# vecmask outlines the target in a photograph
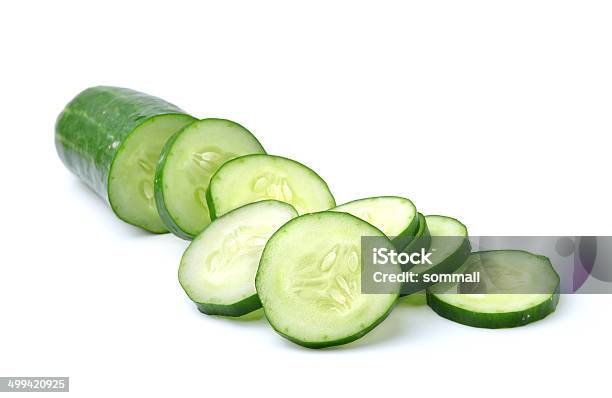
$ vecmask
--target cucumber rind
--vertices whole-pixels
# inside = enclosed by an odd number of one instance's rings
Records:
[[[160,217],[167,229],[175,235],[183,239],[188,240],[194,239],[197,234],[190,233],[182,229],[176,221],[167,206],[165,198],[164,181],[164,171],[169,156],[176,141],[181,138],[184,133],[195,123],[206,120],[213,121],[218,121],[229,122],[236,125],[243,130],[243,133],[248,134],[259,146],[262,152],[257,154],[265,154],[265,150],[256,136],[243,126],[238,123],[228,119],[216,118],[206,118],[208,119],[194,120],[194,122],[187,125],[173,135],[166,143],[163,148],[155,171],[154,190],[156,204]],[[207,204],[210,205],[208,198],[208,189],[206,189],[206,196]],[[216,171],[211,177],[215,175]],[[211,221],[215,219],[211,218]]]
[[[554,312],[558,303],[560,295],[558,289],[548,299],[537,305],[523,311],[508,312],[502,313],[481,313],[460,308],[449,304],[438,298],[436,294],[427,291],[426,295],[427,303],[434,312],[447,319],[468,326],[492,329],[507,328],[511,328],[525,325],[542,319]]]
[[[322,184],[322,187],[326,192],[331,200],[330,204],[327,210],[336,207],[336,201],[327,183],[319,174],[309,167],[302,163],[292,159],[277,155],[265,154],[249,154],[247,155],[239,156],[228,161],[223,164],[211,177],[210,183],[206,192],[206,198],[210,214],[211,221],[219,217],[217,207],[214,202],[214,183],[218,177],[223,171],[224,168],[236,162],[242,161],[247,158],[265,156],[284,160],[296,164],[301,167]],[[231,209],[222,214],[224,214],[234,209]]]
[[[411,238],[408,244],[404,247],[402,251],[410,253],[411,252],[417,251],[423,248],[428,251],[431,241],[431,235],[424,215],[418,212],[416,218],[418,223],[416,229]]]
[[[210,188],[210,184],[209,183],[209,187],[206,191],[205,195],[207,203],[209,210],[211,221],[213,221],[217,218],[216,215],[216,209],[212,197]],[[212,182],[212,177],[211,180]]]
[[[397,249],[401,250],[410,244],[411,240],[412,242],[420,226],[420,223],[418,215],[418,212],[407,228],[401,233],[397,236],[393,237],[392,242]]]
[[[388,236],[396,249],[400,250],[407,246],[414,238],[420,226],[420,221],[419,214],[416,210],[416,207],[412,201],[406,198],[398,196],[388,195],[390,196],[384,196],[370,197],[353,200],[342,204],[330,209],[331,211],[344,212],[350,214],[352,214],[341,209],[341,207],[357,203],[362,201],[382,199],[397,199],[409,203],[414,210],[415,214],[409,224],[398,234],[394,236]],[[364,221],[368,222],[370,221],[366,220]]]
[[[417,252],[423,249],[428,251],[430,246],[431,240],[431,235],[424,215],[417,212],[418,224],[417,230],[411,240],[402,251],[408,253]],[[409,293],[404,293],[405,286],[400,293],[400,297],[404,297],[415,292]],[[403,267],[403,271],[407,271],[408,267]]]
[[[178,138],[180,133],[191,124],[189,124],[173,135],[166,143],[163,148],[156,168],[154,180],[154,190],[155,200],[158,212],[162,220],[168,231],[181,238],[186,240],[190,240],[194,238],[194,236],[186,233],[178,227],[172,216],[165,205],[165,201],[163,188],[163,171],[171,148]]]
[[[467,326],[491,329],[512,328],[526,325],[542,319],[546,317],[555,311],[560,298],[560,280],[559,276],[555,271],[556,279],[556,286],[554,290],[547,299],[531,307],[518,311],[496,312],[478,312],[456,306],[446,302],[437,296],[445,294],[443,293],[435,293],[427,289],[426,296],[427,303],[433,311],[442,317]],[[552,269],[553,268],[548,257],[531,253],[523,250],[490,250],[471,253],[474,254],[493,253],[498,251],[511,252],[519,252],[528,254],[548,263]]]
[[[245,298],[235,303],[226,305],[220,304],[194,302],[199,311],[207,315],[216,315],[234,317],[239,317],[252,312],[262,307],[261,302],[257,294]]]
[[[424,290],[428,287],[436,284],[432,282],[423,282],[422,276],[428,274],[449,274],[454,272],[463,265],[471,253],[471,245],[469,240],[466,226],[458,220],[451,217],[439,215],[429,215],[424,217],[425,219],[428,217],[441,217],[452,220],[460,225],[465,231],[465,236],[460,245],[453,253],[440,262],[423,272],[419,273],[419,282],[406,283],[402,288],[402,296],[413,294]],[[428,243],[431,244],[431,235],[429,235]],[[432,247],[428,245],[424,250],[428,250]],[[410,251],[415,251],[413,247]],[[422,248],[418,245],[418,249]],[[409,251],[405,249],[404,251]]]
[[[334,340],[316,341],[307,341],[288,334],[279,329],[267,314],[266,310],[266,306],[262,304],[263,311],[271,327],[280,335],[290,341],[301,346],[312,349],[320,349],[343,345],[351,343],[361,338],[370,332],[384,321],[392,311],[397,303],[400,295],[398,291],[386,311],[368,325],[351,335]],[[298,222],[302,218],[327,213],[343,214],[348,217],[358,220],[369,225],[380,232],[381,236],[387,238],[390,243],[391,241],[385,234],[376,227],[357,217],[349,213],[341,212],[334,212],[330,210],[320,212],[304,214],[290,220],[273,234],[267,242],[273,242],[275,235],[284,233],[284,229],[292,223]],[[258,293],[261,289],[261,279],[262,263],[266,257],[266,251],[268,244],[261,256],[258,270],[256,276],[256,289]]]

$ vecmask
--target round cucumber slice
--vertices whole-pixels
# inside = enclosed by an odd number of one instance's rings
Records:
[[[212,176],[207,194],[208,204],[210,210],[211,220],[245,204],[267,199],[272,199],[281,201],[291,204],[300,215],[307,213],[322,211],[335,207],[335,201],[326,183],[318,174],[299,162],[278,156],[257,154],[244,156],[228,161]]]
[[[195,120],[191,116],[179,114],[167,114],[154,117],[135,128],[120,146],[111,164],[108,180],[108,197],[111,208],[120,219],[155,233],[162,233],[168,231],[158,213],[155,201],[154,188],[154,182],[155,168],[162,149],[167,140],[175,133]]]
[[[195,302],[201,312],[211,315],[240,316],[262,307],[255,290],[255,278],[261,254],[268,239],[278,228],[297,215],[296,211],[288,204],[272,200],[265,200],[238,208],[217,219],[192,241],[182,257],[178,274],[179,282],[190,299]]]
[[[414,204],[409,200],[405,198],[393,196],[382,196],[355,200],[333,208],[332,211],[349,213],[375,226],[391,239],[395,247],[402,250],[414,237],[419,227],[419,218]]]
[[[425,275],[438,274],[451,274],[464,264],[471,251],[471,247],[468,236],[467,228],[462,223],[455,219],[450,217],[438,215],[424,216],[426,224],[431,236],[428,251],[433,254],[429,257],[431,264],[420,264],[412,266],[408,270],[418,274],[418,282],[405,283],[402,289],[402,295],[412,294],[422,290],[435,283],[425,277]],[[406,252],[418,251],[421,247],[419,244],[418,250],[411,248]]]
[[[301,216],[290,221],[272,235],[263,252],[256,278],[256,288],[267,318],[277,332],[293,342],[311,348],[319,348],[349,343],[363,336],[385,319],[398,298],[398,294],[361,294],[361,257],[360,248],[362,236],[374,236],[386,238],[391,249],[393,245],[380,230],[362,220],[347,213],[337,212],[321,212]]]
[[[509,250],[498,250],[473,253],[457,272],[464,273],[480,272],[481,281],[475,286],[466,286],[460,283],[435,285],[427,291],[427,301],[430,307],[442,317],[465,325],[484,328],[506,328],[520,326],[542,319],[555,310],[559,300],[559,289],[560,279],[547,257],[536,255],[525,251]]]
[[[223,163],[238,156],[265,152],[258,140],[246,129],[237,123],[228,120],[211,118],[194,122],[177,133],[168,141],[163,150],[158,164],[155,179],[155,195],[158,211],[167,228],[176,235],[185,239],[191,239],[205,228],[211,221],[206,197],[206,193],[211,177]]]

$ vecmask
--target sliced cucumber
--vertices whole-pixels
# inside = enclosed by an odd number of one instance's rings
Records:
[[[80,93],[69,103],[58,117],[55,130],[55,142],[59,156],[68,169],[79,177],[99,195],[108,201],[115,214],[124,221],[152,232],[159,233],[168,231],[157,213],[153,186],[155,167],[162,148],[169,137],[195,119],[177,107],[158,98],[125,88],[100,86],[87,89]]]
[[[222,119],[203,119],[189,125],[173,136],[165,145],[158,164],[155,180],[155,195],[158,211],[167,228],[176,235],[185,239],[191,239],[205,228],[210,222],[210,216],[206,198],[206,193],[211,177],[223,163],[238,156],[265,152],[258,140],[245,128],[234,122]]]
[[[560,279],[547,257],[535,255],[529,252],[513,250],[499,250],[495,251],[473,253],[456,273],[471,273],[476,271],[480,272],[480,283],[467,287],[460,283],[435,285],[427,291],[427,301],[430,307],[441,316],[456,322],[470,326],[486,328],[506,328],[524,325],[542,319],[554,311],[559,299],[559,289]],[[465,291],[485,293],[463,293]]]
[[[417,217],[418,225],[413,237],[404,248],[402,251],[409,253],[421,251],[419,250],[423,249],[428,250],[431,243],[431,236],[426,220],[425,216],[420,213],[417,213]]]
[[[297,212],[289,204],[272,200],[266,200],[238,208],[217,219],[192,241],[182,257],[178,275],[180,284],[191,300],[195,302],[201,312],[212,315],[241,316],[262,307],[255,290],[255,278],[261,254],[268,239],[277,229],[291,219],[297,216]]]
[[[325,181],[316,173],[301,163],[283,157],[257,154],[243,156],[229,161],[222,166],[212,177],[207,194],[208,204],[210,210],[211,220],[245,204],[267,199],[272,199],[281,201],[291,204],[300,215],[329,209],[335,206],[335,201]]]
[[[410,282],[403,285],[402,290],[403,295],[415,293],[422,290],[431,285],[436,283],[431,276],[433,274],[450,274],[456,271],[466,260],[470,254],[471,246],[468,237],[467,228],[460,222],[453,218],[437,215],[431,215],[425,217],[427,227],[431,235],[430,243],[428,251],[433,254],[429,257],[431,264],[420,264],[412,266],[409,270],[419,275],[417,278],[418,282]],[[413,251],[419,251],[412,248],[409,249]]]
[[[355,200],[333,208],[332,211],[345,212],[353,215],[375,226],[391,239],[395,247],[401,250],[414,238],[419,226],[419,220],[415,206],[411,201],[405,198],[392,196],[382,196]]]
[[[290,221],[273,234],[263,252],[256,278],[256,288],[267,318],[276,331],[293,342],[311,348],[318,348],[348,343],[363,336],[386,318],[398,298],[398,294],[361,294],[361,255],[360,248],[362,235],[382,237],[388,241],[389,248],[394,247],[380,230],[358,218],[347,213],[335,212],[321,212],[301,216]]]

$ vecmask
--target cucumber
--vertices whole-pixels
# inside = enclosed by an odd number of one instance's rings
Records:
[[[176,235],[185,239],[191,239],[205,228],[211,221],[206,198],[206,193],[211,177],[223,163],[238,156],[265,152],[258,140],[246,129],[237,123],[227,120],[209,118],[192,123],[170,138],[163,149],[157,168],[155,179],[155,195],[158,211],[167,228]]]
[[[414,237],[420,225],[415,206],[411,201],[405,198],[393,196],[382,196],[355,200],[333,208],[332,211],[345,212],[353,215],[375,226],[388,236],[396,248],[400,250],[404,248]]]
[[[217,219],[192,241],[182,257],[178,274],[179,282],[188,296],[197,306],[200,311],[209,315],[242,316],[261,307],[255,288],[255,278],[261,254],[268,239],[278,228],[298,215],[290,204],[272,200],[265,200],[238,208]]]
[[[168,138],[195,119],[177,107],[158,98],[125,88],[100,86],[86,89],[75,97],[64,109],[58,117],[55,128],[55,143],[58,154],[66,167],[99,195],[107,200],[115,214],[125,222],[155,233],[168,232],[158,214],[155,202],[153,185],[155,168],[162,148]]]
[[[558,303],[560,279],[547,257],[536,255],[528,252],[515,250],[498,250],[473,253],[456,273],[471,273],[479,270],[481,281],[468,289],[460,283],[435,285],[427,291],[427,304],[440,316],[465,325],[484,328],[507,328],[521,326],[542,319],[554,311]],[[464,293],[464,291],[476,292],[480,291],[485,293]]]
[[[211,179],[207,193],[208,206],[212,220],[232,210],[245,204],[267,199],[272,199],[281,201],[291,204],[300,215],[313,212],[327,210],[335,206],[335,201],[326,183],[319,175],[299,162],[278,156],[255,154],[236,158],[227,162],[215,173]]]
[[[402,287],[402,295],[412,294],[420,291],[436,283],[430,280],[426,280],[425,275],[438,274],[450,274],[454,272],[462,266],[470,255],[471,247],[468,236],[467,228],[462,223],[455,219],[450,217],[438,215],[424,216],[427,227],[431,235],[428,251],[432,253],[430,257],[431,264],[421,264],[415,265],[408,269],[414,273],[418,274],[418,282],[405,283]],[[419,245],[418,250],[409,249],[415,251],[420,250],[421,245]]]
[[[413,237],[405,247],[401,250],[408,253],[417,252],[423,249],[428,250],[431,243],[431,234],[427,225],[426,219],[424,215],[420,213],[417,213],[418,225]]]
[[[309,348],[319,348],[349,343],[363,336],[384,320],[390,312],[398,297],[399,284],[396,293],[382,294],[361,294],[361,255],[360,248],[362,235],[381,237],[388,242],[388,248],[394,247],[380,230],[366,222],[347,213],[326,211],[304,215],[291,220],[274,233],[266,245],[261,258],[256,278],[256,288],[268,321],[277,332],[291,341]]]

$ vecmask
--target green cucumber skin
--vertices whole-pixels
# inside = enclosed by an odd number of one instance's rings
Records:
[[[431,235],[426,222],[425,216],[421,213],[417,213],[418,223],[417,231],[415,232],[412,240],[408,244],[402,251],[407,253],[416,252],[422,249],[428,250],[430,246],[431,240]],[[400,293],[400,297],[404,297],[408,295],[417,292],[408,293],[404,293],[405,287],[402,287],[402,292]],[[407,268],[402,270],[407,271]]]
[[[199,311],[207,315],[216,315],[234,317],[240,317],[256,310],[262,307],[262,305],[256,293],[236,303],[230,305],[226,305],[206,303],[195,303]]]
[[[396,249],[401,250],[408,246],[413,240],[417,233],[420,225],[420,220],[419,213],[413,218],[413,219],[408,227],[399,235],[394,237],[391,240]]]
[[[171,151],[173,145],[180,136],[183,131],[186,130],[189,125],[188,125],[176,133],[167,141],[162,150],[160,158],[156,168],[154,184],[154,192],[157,209],[160,216],[164,224],[169,231],[180,238],[187,240],[193,240],[195,236],[184,231],[180,228],[168,210],[165,201],[163,190],[163,170],[165,166],[167,158]],[[209,190],[207,189],[205,194],[210,214],[214,214],[214,209],[211,207],[212,201],[209,197]],[[261,148],[263,154],[266,154],[265,150],[257,138],[251,133],[252,136]],[[224,119],[220,119],[210,118],[217,120],[225,120],[237,124],[238,123]],[[246,131],[250,131],[242,126],[241,126]],[[215,219],[212,216],[211,221]]]
[[[55,142],[57,153],[65,166],[112,206],[108,194],[109,174],[115,158],[121,149],[122,144],[134,129],[160,115],[183,115],[190,118],[183,110],[159,98],[125,88],[101,86],[86,89],[77,95],[58,116],[55,127]]]
[[[212,197],[212,194],[210,188],[210,184],[205,195],[207,203],[209,209],[209,213],[211,221],[216,219],[216,211]]]
[[[274,325],[270,324],[277,333],[292,342],[301,346],[312,349],[319,349],[343,345],[353,342],[363,337],[385,320],[392,311],[397,303],[399,296],[398,295],[395,301],[384,314],[367,327],[355,334],[344,338],[331,341],[318,341],[320,342],[304,341],[300,340],[288,335],[277,329]],[[265,313],[265,307],[264,309],[264,315]]]
[[[418,251],[422,248],[428,251],[431,241],[431,235],[424,215],[420,213],[417,213],[417,217],[415,217],[418,223],[416,232],[413,233],[412,238],[402,251],[407,252],[411,252]]]
[[[467,236],[457,251],[440,263],[419,275],[430,274],[440,274],[453,273],[462,265],[466,262],[471,253],[471,244]],[[401,296],[405,296],[419,292],[434,284],[422,282],[422,277],[420,283],[408,283],[402,286]],[[429,250],[429,245],[431,241],[431,236],[427,228],[427,234],[428,238],[426,238],[427,246],[425,250]],[[420,248],[424,246],[422,244],[414,248],[410,249],[414,251],[420,250]],[[455,221],[460,222],[455,219]],[[407,251],[408,248],[404,250]]]
[[[163,170],[165,166],[167,158],[174,143],[178,138],[180,134],[188,125],[168,139],[162,150],[157,166],[154,179],[154,191],[156,206],[161,219],[168,231],[180,238],[187,240],[192,240],[195,236],[188,234],[178,227],[168,210],[165,204],[165,200],[162,187],[163,187]]]
[[[431,309],[442,317],[461,324],[474,327],[493,329],[518,327],[540,320],[555,311],[560,296],[558,287],[556,292],[547,300],[527,310],[518,312],[500,313],[480,313],[467,310],[452,306],[436,297],[436,295],[427,290],[426,296],[427,302]]]
[[[450,274],[454,272],[462,265],[463,265],[471,253],[471,245],[467,237],[463,242],[461,246],[457,251],[440,263],[431,268],[432,269],[422,273],[419,275],[430,274]],[[402,294],[407,295],[419,292],[434,284],[430,282],[429,283],[422,282],[418,283],[413,283],[402,286]]]

